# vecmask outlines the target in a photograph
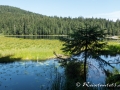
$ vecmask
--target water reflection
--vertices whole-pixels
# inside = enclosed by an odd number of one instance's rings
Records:
[[[106,77],[104,71],[100,69],[100,66],[99,68],[98,63],[93,60],[91,60],[91,63],[96,67],[93,67],[89,68],[89,70],[88,81],[93,83],[96,84],[105,84]],[[116,60],[120,60],[119,57],[120,59],[120,56],[119,55],[113,56],[108,55],[107,57],[105,56],[101,56],[101,58],[107,61],[113,61],[109,63],[117,62],[116,61]],[[112,66],[119,70],[120,68],[120,63],[116,64],[111,64]],[[112,73],[113,68],[109,66],[105,66],[105,68],[103,69],[111,71]],[[111,83],[112,83],[112,82],[111,81]]]
[[[27,35],[29,36],[25,35],[27,36],[22,35],[18,36],[14,35],[16,36],[6,36],[9,37],[21,38],[26,39],[58,39],[62,37],[68,37],[66,35],[64,36],[54,36],[50,35],[52,36],[47,35],[43,36],[45,35],[32,36],[31,36]]]
[[[26,61],[22,61],[11,63],[5,64],[1,63],[0,66],[0,90],[44,90],[48,89],[46,90],[51,90],[52,83],[55,78],[56,71],[55,70],[56,66],[58,68],[56,72],[63,73],[64,69],[60,67],[59,68],[59,64],[53,60],[48,60],[50,61],[40,62]]]
[[[65,80],[64,72],[64,68],[63,68],[59,65],[61,64],[57,62],[56,59],[51,59],[53,60],[41,61],[42,62],[38,61],[18,61],[11,63],[0,63],[0,90],[52,90],[53,86],[52,88],[53,83],[55,86],[56,82],[56,77],[58,74],[58,73],[62,76],[60,76],[62,79],[61,81],[58,80],[59,84],[60,83],[64,82],[62,81],[63,80]],[[94,61],[96,60],[91,60],[91,63],[97,67],[95,68],[93,67],[89,68],[88,79],[87,81],[92,83],[95,84],[105,84],[105,73],[100,69],[99,68],[97,62]],[[102,56],[100,57],[106,60],[114,60],[120,57],[118,55],[114,57],[109,56],[107,57]],[[120,67],[119,63],[118,65],[114,64],[114,65],[118,70]],[[107,67],[104,68],[107,69],[112,70],[112,68],[107,66]]]

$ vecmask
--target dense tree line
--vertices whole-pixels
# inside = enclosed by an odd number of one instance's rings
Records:
[[[65,35],[73,32],[74,28],[79,27],[85,27],[87,23],[88,24],[91,26],[95,26],[97,25],[102,29],[107,29],[104,31],[108,33],[108,35],[119,35],[120,33],[120,20],[118,20],[115,22],[113,22],[113,21],[100,18],[86,18],[80,17],[76,18],[66,17],[48,16],[43,15],[35,13],[28,11],[23,10],[15,7],[0,5],[0,34],[9,35]]]

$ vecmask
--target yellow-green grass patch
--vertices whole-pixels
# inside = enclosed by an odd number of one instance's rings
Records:
[[[53,58],[56,56],[53,54],[53,50],[54,51],[61,54],[61,53],[63,54],[62,50],[60,49],[64,46],[62,46],[63,43],[61,41],[57,40],[40,39],[34,39],[36,40],[28,39],[15,38],[7,37],[2,37],[4,36],[0,37],[0,57],[6,57],[4,56],[14,55],[10,57],[13,58],[21,58],[23,60],[43,60],[51,58]]]

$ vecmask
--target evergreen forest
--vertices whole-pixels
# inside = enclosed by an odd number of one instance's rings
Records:
[[[0,34],[3,35],[66,35],[73,32],[73,30],[77,27],[85,27],[86,25],[87,24],[91,26],[98,26],[102,29],[105,29],[105,32],[109,34],[107,35],[119,35],[120,33],[120,21],[119,19],[115,21],[103,19],[104,18],[85,18],[81,16],[80,16],[76,18],[67,17],[49,16],[44,15],[28,11],[20,9],[20,8],[9,6],[4,5],[0,5]]]

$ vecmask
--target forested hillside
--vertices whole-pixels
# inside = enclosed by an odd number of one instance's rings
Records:
[[[71,33],[74,28],[77,27],[84,27],[86,23],[92,26],[97,25],[99,25],[102,29],[106,29],[109,35],[120,35],[120,20],[118,20],[115,22],[108,20],[100,18],[86,18],[80,17],[76,18],[66,17],[48,16],[43,15],[23,10],[22,9],[10,6],[6,6],[0,5],[0,34],[9,35],[65,35]]]

